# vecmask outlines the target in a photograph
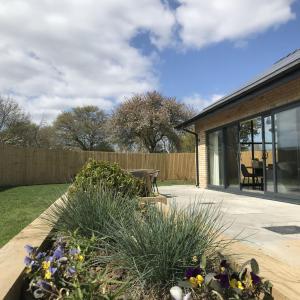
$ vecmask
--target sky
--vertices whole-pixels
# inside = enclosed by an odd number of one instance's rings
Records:
[[[0,95],[12,97],[29,113],[35,122],[51,122],[61,112],[76,106],[87,105],[96,105],[108,112],[134,94],[154,90],[160,91],[165,96],[175,97],[180,101],[194,107],[198,111],[235,89],[265,70],[279,59],[300,47],[300,0],[129,0],[0,0]]]

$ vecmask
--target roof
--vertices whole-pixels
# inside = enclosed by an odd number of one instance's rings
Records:
[[[202,110],[199,114],[192,118],[176,126],[176,129],[180,129],[189,126],[193,124],[198,120],[209,114],[214,112],[223,107],[229,104],[238,100],[252,92],[253,92],[263,87],[267,84],[285,76],[295,70],[300,69],[300,49],[298,49],[293,52],[282,58],[273,64],[270,68],[241,87],[233,92],[210,105]]]

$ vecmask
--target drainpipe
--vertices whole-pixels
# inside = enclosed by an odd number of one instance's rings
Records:
[[[199,166],[198,149],[198,144],[199,140],[198,135],[197,133],[183,128],[182,130],[193,135],[194,135],[195,139],[196,155],[196,186],[199,187]]]

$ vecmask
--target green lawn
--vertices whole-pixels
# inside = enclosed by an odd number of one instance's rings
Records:
[[[47,185],[40,185],[4,188],[0,187],[0,210],[1,214],[0,221],[0,247],[4,245],[8,241],[36,218],[60,196],[67,190],[69,184],[51,184]]]
[[[193,180],[166,180],[162,181],[158,180],[157,183],[158,186],[162,186],[177,185],[195,185],[195,181]]]

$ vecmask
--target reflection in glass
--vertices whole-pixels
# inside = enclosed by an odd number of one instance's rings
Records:
[[[225,132],[226,134],[226,139],[225,137],[226,143],[226,175],[227,185],[231,187],[238,187],[239,185],[239,166],[238,139],[238,128],[236,125],[232,125],[234,126],[227,127]]]
[[[262,145],[263,145],[262,138],[262,118],[260,117],[247,120],[240,123],[240,160],[241,188],[247,188],[253,190],[263,190],[263,174]]]
[[[272,120],[271,116],[266,116],[264,119],[264,128],[265,148],[265,156],[264,154],[265,160],[265,173],[266,179],[265,177],[266,185],[266,191],[274,192],[274,178],[273,173],[274,175],[273,164],[273,160],[272,143],[273,139],[272,130],[273,132],[272,124]]]
[[[209,183],[213,185],[223,185],[223,170],[222,155],[223,151],[222,146],[222,131],[220,130],[221,131],[216,131],[209,134],[208,137],[208,145],[209,167]]]
[[[276,154],[277,185],[278,192],[300,195],[300,107],[285,111],[275,114],[275,132]]]

